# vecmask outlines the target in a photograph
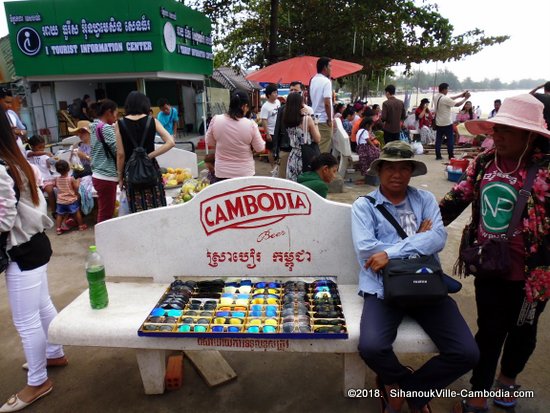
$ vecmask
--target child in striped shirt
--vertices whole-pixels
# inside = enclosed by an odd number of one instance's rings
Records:
[[[80,232],[87,229],[87,225],[83,223],[83,219],[80,210],[80,203],[78,195],[80,181],[69,175],[70,169],[68,162],[61,160],[56,162],[55,167],[60,176],[56,178],[55,185],[57,189],[56,228],[57,235],[61,235],[64,232],[69,230],[70,228],[66,226],[65,222],[69,216],[74,216],[78,224]]]

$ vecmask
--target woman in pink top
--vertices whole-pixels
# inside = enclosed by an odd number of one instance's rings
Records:
[[[215,153],[216,158],[215,169],[215,174],[218,180],[238,177],[251,176],[255,175],[255,166],[252,151],[261,152],[265,149],[265,143],[261,137],[257,124],[244,116],[249,109],[249,102],[248,93],[236,89],[232,94],[227,114],[217,115],[211,121],[205,137],[205,144],[216,146]]]

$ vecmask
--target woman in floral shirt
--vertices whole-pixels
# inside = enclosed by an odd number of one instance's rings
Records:
[[[546,130],[542,112],[544,106],[530,95],[521,95],[504,100],[498,115],[488,121],[469,121],[464,125],[473,134],[493,133],[495,148],[480,154],[468,167],[465,178],[455,186],[440,203],[441,214],[445,225],[451,223],[471,202],[472,206],[472,219],[469,225],[477,242],[482,243],[489,239],[503,236],[507,231],[519,193],[524,184],[529,166],[535,163],[538,168],[530,195],[520,223],[509,240],[510,269],[500,277],[488,278],[479,275],[475,280],[478,327],[476,338],[480,351],[480,360],[470,380],[474,391],[491,390],[499,356],[503,353],[498,377],[495,383],[495,388],[510,392],[510,397],[495,397],[493,402],[500,407],[509,408],[517,405],[517,399],[511,396],[518,387],[516,377],[524,368],[536,345],[537,322],[550,296],[550,158],[549,152],[550,131]],[[478,413],[487,411],[487,400],[483,398],[471,398],[456,404],[453,413]],[[467,241],[464,236],[460,248],[466,246]],[[459,263],[458,268],[464,270],[464,263]]]

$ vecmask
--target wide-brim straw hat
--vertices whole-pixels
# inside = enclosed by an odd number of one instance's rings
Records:
[[[412,148],[408,143],[398,140],[400,141],[393,141],[386,144],[381,151],[380,157],[372,162],[368,171],[367,174],[373,176],[378,176],[380,163],[383,162],[410,162],[414,164],[414,169],[411,176],[419,176],[427,174],[427,167],[423,162],[413,159],[414,155],[414,152]]]
[[[493,134],[493,125],[503,125],[521,129],[537,133],[550,139],[550,131],[545,127],[547,126],[543,116],[544,105],[536,98],[529,94],[523,94],[505,99],[495,117],[485,120],[471,120],[465,122],[465,126],[468,131],[474,135],[483,134]]]
[[[80,130],[84,130],[90,133],[90,121],[84,120],[78,121],[76,128],[73,128],[69,127],[68,129],[70,133],[75,133],[79,131]]]

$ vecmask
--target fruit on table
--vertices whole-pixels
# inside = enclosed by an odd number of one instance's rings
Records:
[[[173,202],[177,204],[187,202],[191,200],[195,195],[209,185],[208,180],[204,179],[200,181],[193,179],[189,179],[184,182],[179,194],[175,197]]]
[[[164,168],[165,172],[162,175],[163,181],[165,185],[172,186],[176,185],[181,184],[187,180],[192,178],[191,171],[187,168]],[[170,181],[177,181],[174,183],[169,184]]]

